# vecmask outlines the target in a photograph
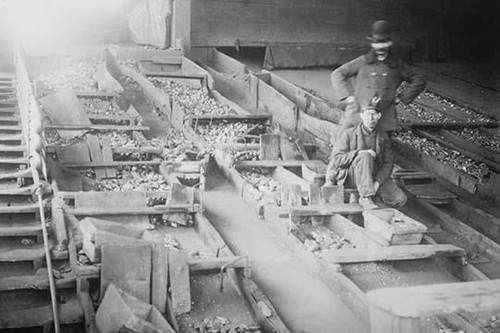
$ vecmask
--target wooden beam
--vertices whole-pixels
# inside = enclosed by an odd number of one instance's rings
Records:
[[[443,244],[437,244],[435,245],[405,245],[382,247],[375,249],[343,249],[327,251],[323,251],[322,255],[324,259],[334,263],[358,263],[365,262],[388,261],[414,260],[446,256],[461,257],[465,257],[466,253],[463,249],[453,245]]]
[[[466,282],[407,287],[399,287],[380,289],[369,291],[367,295],[370,302],[375,306],[386,311],[394,316],[412,318],[418,318],[450,313],[466,312],[496,311],[500,310],[500,280],[490,280],[488,281],[482,281]]]
[[[68,125],[50,124],[46,124],[43,128],[51,129],[55,129],[73,131],[88,130],[92,130],[113,131],[111,130],[120,131],[149,131],[149,127],[145,126],[133,125],[99,125],[93,124],[87,125],[83,124],[79,125]]]
[[[257,161],[239,161],[235,162],[235,168],[239,168],[246,167],[246,168],[253,167],[270,168],[274,168],[278,166],[287,167],[301,167],[302,165],[306,165],[314,167],[315,166],[325,166],[325,162],[318,160],[290,160],[286,161],[276,160],[259,160]]]
[[[49,284],[48,279],[46,275],[32,275],[28,276],[14,276],[4,277],[0,278],[0,291],[8,291],[26,289],[46,290],[49,288]],[[74,288],[76,283],[76,279],[72,275],[72,277],[63,278],[55,280],[55,284],[57,289],[67,289]]]
[[[359,204],[319,204],[317,205],[312,205],[293,208],[291,211],[283,212],[279,213],[279,217],[286,218],[290,216],[291,213],[293,217],[307,216],[327,216],[339,214],[347,215],[356,214],[361,214],[363,210]]]
[[[61,166],[68,168],[80,169],[95,168],[101,168],[116,167],[129,166],[140,165],[138,166],[147,165],[160,165],[163,161],[158,159],[159,160],[139,161],[112,161],[92,162],[70,163],[60,163]]]
[[[248,261],[246,257],[238,256],[232,257],[223,257],[204,259],[189,259],[188,263],[190,271],[200,271],[219,270],[223,267],[232,268],[243,268],[243,269],[248,267]]]
[[[248,115],[235,115],[213,116],[214,117],[208,116],[191,116],[190,119],[192,124],[198,122],[196,123],[217,122],[241,122],[264,123],[270,121],[272,118],[272,116],[267,114],[250,114]]]
[[[468,127],[500,127],[500,122],[495,121],[477,122],[459,121],[454,122],[420,122],[404,123],[404,126],[416,127],[421,128],[447,128]]]
[[[182,204],[176,205],[145,207],[93,207],[89,206],[76,208],[64,207],[64,210],[68,213],[77,216],[88,216],[111,215],[138,215],[161,214],[166,213],[187,212],[191,213],[200,211],[200,204]]]

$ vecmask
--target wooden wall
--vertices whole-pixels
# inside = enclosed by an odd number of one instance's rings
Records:
[[[386,19],[391,21],[395,26],[399,36],[411,34],[411,28],[412,21],[408,19],[407,6],[413,0],[279,0],[192,0],[191,29],[191,42],[193,47],[206,46],[233,46],[237,43],[241,46],[262,46],[271,43],[334,43],[339,44],[366,43],[365,37],[369,31],[372,22],[379,19]]]

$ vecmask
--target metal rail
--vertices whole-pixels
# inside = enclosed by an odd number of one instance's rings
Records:
[[[21,48],[17,43],[14,47],[14,59],[17,81],[17,93],[23,131],[27,144],[29,156],[28,163],[30,169],[32,173],[38,201],[46,261],[52,309],[54,327],[55,333],[60,333],[60,324],[55,283],[52,268],[51,254],[49,244],[43,201],[43,183],[40,177],[41,172],[46,180],[47,178],[47,171],[44,159],[44,155],[45,151],[43,146],[42,129],[42,117],[36,101]]]

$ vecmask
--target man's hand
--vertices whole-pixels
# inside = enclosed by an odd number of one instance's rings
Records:
[[[351,104],[355,103],[356,100],[354,96],[349,96],[345,98],[346,105],[347,104]]]
[[[370,149],[366,150],[361,150],[357,153],[359,154],[364,153],[369,153],[374,158],[376,157],[376,153],[373,149]]]
[[[375,193],[378,192],[378,191],[380,187],[380,183],[377,181],[376,181],[373,183],[374,187]]]

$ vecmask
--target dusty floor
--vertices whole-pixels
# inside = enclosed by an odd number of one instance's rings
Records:
[[[223,179],[221,175],[211,175],[211,183],[208,191],[204,198],[206,215],[234,253],[238,255],[247,255],[250,259],[253,277],[257,283],[263,290],[277,309],[282,318],[292,331],[299,331],[315,333],[354,332],[359,333],[369,331],[367,327],[341,302],[335,297],[327,286],[316,276],[304,269],[303,264],[295,258],[270,227],[266,225],[233,189],[229,183]]]

